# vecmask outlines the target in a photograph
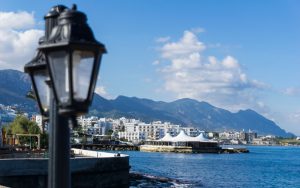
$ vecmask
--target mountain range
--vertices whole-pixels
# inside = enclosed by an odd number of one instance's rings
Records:
[[[144,99],[133,97],[120,96],[115,99],[108,100],[95,93],[92,105],[90,109],[89,115],[93,115],[101,117],[105,117],[118,118],[122,117],[139,119],[146,122],[157,121],[167,121],[176,124],[180,124],[184,126],[191,126],[196,127],[202,130],[218,131],[231,130],[241,131],[242,130],[248,131],[249,130],[255,131],[259,134],[263,135],[270,134],[278,136],[287,137],[293,136],[293,134],[289,133],[282,129],[274,122],[270,120],[250,109],[246,110],[241,110],[235,113],[229,111],[221,108],[216,107],[206,102],[200,102],[196,100],[187,98],[181,99],[171,102],[154,101],[149,99]],[[15,70],[0,70],[0,104],[9,105],[17,104],[23,111],[32,112],[36,112],[38,111],[36,103],[25,96],[31,88],[30,78],[25,73]]]

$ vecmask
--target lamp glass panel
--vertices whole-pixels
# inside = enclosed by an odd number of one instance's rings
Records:
[[[37,71],[33,76],[34,81],[37,89],[36,94],[40,101],[42,109],[45,112],[47,112],[49,108],[50,102],[50,94],[49,87],[46,83],[46,81],[48,78],[48,76],[45,71]]]
[[[57,96],[60,103],[68,103],[70,99],[70,95],[69,94],[70,90],[69,85],[69,56],[67,52],[65,51],[60,51],[56,52],[50,52],[48,55],[48,59],[51,71],[51,74],[53,78],[52,82],[54,85]]]
[[[93,69],[94,59],[94,53],[89,51],[74,51],[73,56],[73,79],[74,99],[77,100],[81,101],[87,99],[89,90],[89,87],[91,83],[91,77]]]

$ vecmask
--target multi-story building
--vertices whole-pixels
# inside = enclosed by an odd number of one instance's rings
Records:
[[[161,121],[157,121],[150,123],[141,122],[137,120],[131,120],[129,121],[125,121],[124,126],[124,131],[119,131],[119,137],[120,139],[124,138],[128,140],[129,141],[134,141],[130,139],[132,139],[140,141],[147,140],[156,140],[162,138],[167,132],[173,135],[176,135],[179,131],[179,125],[172,125],[172,124],[168,122],[162,123]]]
[[[78,124],[81,125],[84,132],[88,130],[89,127],[93,127],[95,123],[96,125],[98,122],[98,117],[93,116],[86,118],[84,116],[80,116],[77,120],[78,120]]]
[[[98,118],[98,123],[96,124],[94,124],[95,132],[96,134],[101,135],[107,135],[109,130],[112,130],[112,121],[109,119],[104,118],[100,118],[99,120]]]
[[[238,132],[228,131],[230,132],[220,132],[219,134],[219,138],[222,139],[231,139],[236,140],[240,138],[240,133]]]
[[[83,117],[79,117],[78,120],[79,123],[82,127],[84,132],[88,134],[96,135],[103,135],[107,134],[107,130],[110,129],[113,131],[112,137],[118,138],[122,140],[122,139],[134,142],[139,142],[147,140],[157,140],[162,138],[168,133],[173,136],[175,136],[179,133],[182,128],[187,135],[193,136],[197,136],[201,131],[195,128],[191,127],[180,127],[180,125],[175,125],[168,122],[155,121],[150,123],[141,122],[140,120],[132,119],[128,119],[123,117],[118,119],[110,119],[108,120],[104,118],[91,117],[87,118]]]
[[[240,135],[240,140],[246,141],[248,143],[252,143],[253,139],[257,138],[257,133],[255,132],[253,132],[249,130],[249,132],[241,132]]]
[[[139,120],[131,119],[127,119],[124,117],[123,117],[119,119],[112,120],[112,130],[115,132],[125,131],[125,124],[135,123],[139,123]]]
[[[183,127],[180,129],[184,130],[184,131],[188,136],[195,137],[199,135],[200,133],[200,132],[204,133],[204,131],[200,131],[199,129],[192,127]]]
[[[78,120],[78,124],[83,127],[82,128],[83,132],[88,134],[91,135],[104,135],[108,134],[108,131],[112,129],[112,120],[110,119],[103,118],[99,118],[94,116],[87,118],[86,118],[82,116],[77,119]]]
[[[118,133],[119,135],[119,139],[126,139],[128,141],[135,142],[133,143],[138,143],[142,141],[146,140],[147,136],[148,135],[144,132],[120,132]]]
[[[157,129],[156,135],[156,139],[159,139],[164,137],[166,133],[168,133],[172,136],[176,136],[179,133],[180,129],[180,125],[176,125],[169,123],[171,122],[166,122],[162,123],[161,121],[157,121],[152,123],[155,127],[155,129]]]

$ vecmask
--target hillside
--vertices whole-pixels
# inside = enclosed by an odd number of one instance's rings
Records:
[[[203,130],[212,130],[216,131],[231,130],[246,130],[250,129],[262,134],[271,134],[284,137],[291,136],[291,134],[286,132],[282,129],[274,122],[266,118],[252,110],[242,110],[236,113],[233,113],[224,109],[218,108],[206,102],[201,102],[191,99],[181,99],[171,102],[154,101],[152,100],[133,97],[120,96],[112,100],[108,100],[95,93],[92,106],[89,114],[101,117],[107,117],[118,118],[123,117],[139,119],[146,122],[156,121],[157,120],[166,121],[187,126],[193,126]],[[13,70],[0,70],[0,103],[6,105],[18,104],[21,109],[28,112],[38,112],[35,102],[25,97],[30,88],[30,81],[27,75],[19,71]]]
[[[242,110],[236,113],[231,112],[220,108],[215,107],[208,103],[190,99],[180,99],[170,103],[158,101],[154,101],[147,99],[141,99],[134,97],[130,97],[120,96],[113,100],[107,100],[97,95],[96,94],[90,113],[93,115],[98,115],[108,117],[118,118],[123,116],[130,118],[140,119],[147,122],[158,120],[181,124],[187,126],[193,126],[205,130],[223,131],[226,130],[244,130],[248,131],[250,129],[264,135],[269,134],[280,136],[287,137],[292,135],[279,127],[276,123],[266,118],[254,111],[249,109],[247,110]]]
[[[31,82],[28,75],[27,75],[22,72],[15,70],[0,70],[0,104],[9,105],[18,105],[19,110],[25,111],[29,110],[30,111],[37,111],[37,108],[35,103],[33,100],[26,98],[26,96],[31,87]]]

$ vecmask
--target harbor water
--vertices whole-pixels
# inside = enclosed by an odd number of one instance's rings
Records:
[[[300,187],[300,147],[259,146],[249,146],[250,153],[240,154],[190,154],[168,153],[162,153],[140,152],[135,151],[121,152],[130,155],[131,172],[145,175],[147,177],[151,177],[162,178],[163,182],[169,181],[170,182],[152,186],[146,183],[131,187],[219,187],[276,187],[280,188],[285,187]]]

